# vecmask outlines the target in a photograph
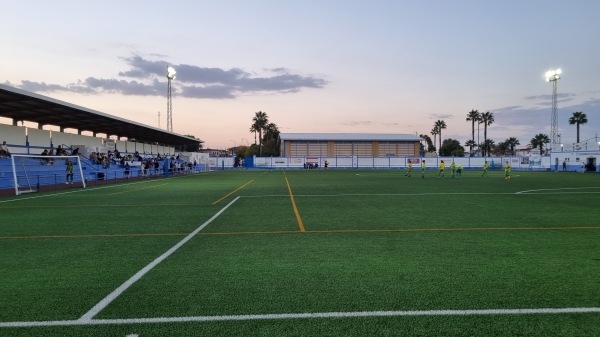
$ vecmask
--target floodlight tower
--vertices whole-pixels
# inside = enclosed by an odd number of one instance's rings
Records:
[[[546,72],[546,82],[552,82],[553,93],[552,96],[552,101],[551,124],[551,142],[553,148],[554,144],[558,144],[558,124],[557,101],[557,82],[560,78],[561,73],[561,69],[549,70],[551,71]]]
[[[170,66],[167,66],[167,74],[166,74],[168,81],[168,87],[167,108],[167,131],[173,132],[172,117],[172,85],[171,83],[173,79],[175,79],[176,72],[174,68]]]

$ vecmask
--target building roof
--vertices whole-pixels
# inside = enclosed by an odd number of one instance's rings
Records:
[[[283,141],[297,140],[295,141],[330,141],[328,140],[337,141],[413,141],[418,142],[422,140],[420,136],[409,134],[390,134],[368,133],[280,133],[280,139]]]
[[[10,118],[17,121],[35,122],[44,125],[51,125],[78,130],[117,136],[135,140],[139,142],[156,143],[171,146],[178,146],[198,144],[199,140],[125,119],[44,96],[5,85],[0,84],[0,117]]]

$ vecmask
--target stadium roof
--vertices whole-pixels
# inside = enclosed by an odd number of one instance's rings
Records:
[[[107,114],[30,92],[0,84],[0,117],[10,118],[16,121],[22,121],[35,122],[44,125],[51,125],[58,126],[62,129],[67,128],[104,134],[111,136],[125,137],[129,139],[134,139],[139,142],[156,143],[171,146],[196,145],[200,140],[159,129]]]
[[[283,141],[297,140],[304,141],[330,141],[328,140],[337,141],[414,141],[418,142],[422,140],[420,136],[409,134],[392,134],[358,133],[280,133],[280,139]]]

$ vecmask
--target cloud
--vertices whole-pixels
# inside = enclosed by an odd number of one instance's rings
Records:
[[[430,114],[430,119],[450,119],[454,118],[454,115],[450,114]]]
[[[340,125],[347,126],[390,126],[395,127],[400,126],[404,126],[404,125],[397,122],[383,122],[363,121],[350,121],[346,122],[340,123]]]
[[[66,91],[91,94],[114,93],[125,95],[154,96],[163,96],[165,91],[166,73],[167,66],[172,66],[177,70],[176,79],[172,81],[174,95],[178,95],[189,98],[204,99],[234,99],[241,95],[251,93],[265,93],[269,94],[284,93],[295,93],[307,88],[319,89],[327,85],[328,81],[318,77],[295,74],[282,67],[263,69],[261,75],[252,74],[240,68],[226,69],[202,67],[186,64],[172,64],[163,60],[149,60],[137,55],[119,58],[130,67],[117,73],[119,78],[103,78],[89,77],[74,84],[65,85],[55,84],[47,84],[43,82],[24,81],[17,87],[34,92],[47,92]]]
[[[544,105],[551,105],[552,103],[552,95],[535,95],[531,96],[528,96],[524,97],[525,100],[542,101],[537,104]],[[565,102],[572,101],[577,95],[573,93],[558,93],[557,96],[557,101],[560,102]]]

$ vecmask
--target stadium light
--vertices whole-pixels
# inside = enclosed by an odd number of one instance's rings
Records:
[[[559,142],[557,138],[558,138],[558,124],[557,101],[557,81],[561,78],[560,76],[562,73],[561,69],[556,69],[554,70],[550,70],[546,72],[545,76],[547,82],[552,82],[553,91],[552,98],[551,124],[551,141],[552,147]]]
[[[173,132],[172,117],[172,86],[171,82],[176,76],[176,72],[174,68],[170,66],[167,66],[167,72],[166,76],[168,80],[168,86],[167,107],[167,131]]]

